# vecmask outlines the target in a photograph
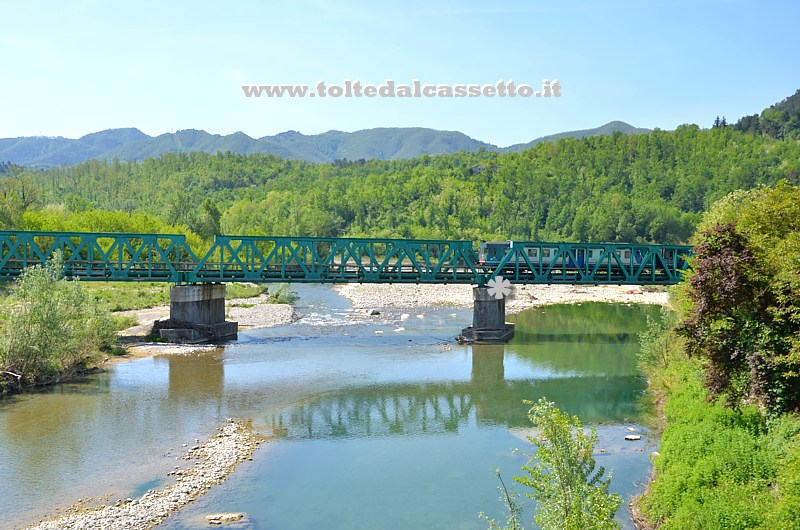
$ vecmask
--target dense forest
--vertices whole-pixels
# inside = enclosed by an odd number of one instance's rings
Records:
[[[703,211],[731,191],[800,180],[800,143],[787,133],[779,137],[719,124],[709,130],[686,124],[671,132],[658,130],[640,134],[613,134],[541,143],[519,153],[501,153],[485,150],[399,160],[341,160],[328,164],[288,160],[272,155],[169,153],[139,162],[92,161],[40,171],[4,163],[0,180],[0,229],[146,231],[192,231],[207,240],[217,233],[244,235],[366,236],[378,237],[496,239],[680,243],[688,241]],[[785,109],[794,105],[796,95],[763,112],[781,112],[787,132],[795,116]]]

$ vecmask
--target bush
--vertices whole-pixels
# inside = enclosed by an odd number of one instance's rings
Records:
[[[279,287],[277,291],[269,295],[268,302],[274,304],[292,304],[297,301],[299,297],[296,292],[289,289],[287,285],[284,284]]]
[[[90,366],[98,358],[100,350],[112,347],[116,338],[114,325],[110,313],[100,307],[96,301],[84,291],[78,281],[62,279],[62,259],[57,255],[45,266],[35,266],[26,270],[8,300],[10,307],[7,320],[2,323],[3,332],[0,338],[0,368],[4,373],[4,391],[28,385],[52,382],[60,377],[72,375]]]
[[[529,436],[528,440],[536,447],[537,453],[523,469],[528,475],[521,477],[514,477],[516,481],[531,488],[534,492],[525,495],[536,500],[538,504],[535,520],[543,530],[554,530],[615,529],[619,527],[613,517],[621,502],[620,496],[609,492],[610,478],[604,478],[605,470],[602,466],[597,469],[592,453],[598,435],[593,428],[587,433],[577,417],[566,415],[543,398],[531,406],[528,419],[541,430],[538,436]]]

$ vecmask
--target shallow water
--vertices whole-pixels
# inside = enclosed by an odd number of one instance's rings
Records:
[[[275,437],[226,482],[164,523],[165,528],[207,527],[201,516],[218,511],[245,511],[251,528],[487,528],[477,515],[481,510],[497,518],[503,515],[493,469],[500,466],[508,483],[528,459],[514,448],[528,449],[525,400],[544,396],[599,430],[598,463],[613,471],[612,488],[629,498],[649,473],[648,442],[622,442],[629,426],[639,430],[640,398],[645,384],[635,365],[636,333],[644,327],[646,314],[657,315],[658,308],[601,304],[542,307],[516,316],[517,338],[506,346],[458,346],[451,339],[472,320],[470,311],[442,308],[411,311],[406,321],[391,310],[375,317],[354,316],[346,302],[323,286],[300,286],[302,320],[296,324],[242,333],[238,342],[213,352],[152,358],[123,363],[84,381],[0,401],[0,458],[7,462],[5,480],[0,482],[0,513],[22,525],[82,498],[111,494],[112,498],[135,496],[167,482],[166,473],[188,446],[206,438],[228,417],[251,419],[256,431]],[[624,508],[618,518],[629,524]]]

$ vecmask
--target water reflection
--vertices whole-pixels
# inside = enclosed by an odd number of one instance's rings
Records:
[[[471,372],[468,380],[452,377],[437,381],[387,382],[350,385],[325,393],[271,417],[268,421],[280,436],[287,439],[322,439],[449,434],[457,432],[461,426],[471,424],[516,428],[529,426],[525,401],[545,397],[570,414],[579,415],[584,423],[635,422],[640,416],[641,395],[645,388],[645,382],[638,372],[635,359],[636,335],[644,326],[647,314],[653,309],[600,304],[586,304],[586,306],[558,306],[523,313],[515,317],[518,330],[517,338],[509,345],[473,345],[452,353],[467,356],[471,363]]]
[[[200,353],[177,354],[156,358],[161,362],[166,362],[168,366],[168,394],[170,400],[190,402],[220,402],[223,398],[225,387],[224,348],[219,348],[210,352],[204,351]]]
[[[434,435],[458,432],[460,425],[474,423],[512,428],[529,426],[525,401],[546,397],[571,414],[577,414],[587,423],[635,421],[640,413],[640,398],[643,385],[638,376],[582,377],[521,381],[497,381],[497,364],[495,359],[489,372],[480,372],[478,381],[420,385],[368,385],[336,392],[302,404],[271,418],[271,423],[279,428],[276,434],[288,439],[358,438],[380,436]]]

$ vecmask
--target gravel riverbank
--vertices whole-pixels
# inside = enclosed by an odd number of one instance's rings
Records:
[[[402,284],[346,284],[333,287],[337,292],[351,301],[355,309],[384,308],[388,307],[407,308],[414,308],[444,306],[464,308],[473,307],[472,286],[452,284],[446,285]],[[664,288],[650,289],[637,286],[580,286],[558,285],[520,285],[513,287],[512,295],[506,300],[506,309],[508,313],[516,313],[532,307],[550,304],[592,302],[607,302],[668,305],[668,293]]]
[[[148,529],[154,527],[180,508],[207,492],[211,487],[224,481],[237,465],[251,458],[255,450],[261,442],[253,433],[248,424],[229,419],[225,426],[204,443],[190,448],[185,455],[183,461],[196,463],[187,469],[177,468],[167,474],[175,477],[176,483],[157,490],[151,490],[138,499],[127,499],[108,506],[93,508],[87,508],[80,504],[73,507],[67,515],[31,526],[26,530],[92,530],[96,529],[113,530]]]

